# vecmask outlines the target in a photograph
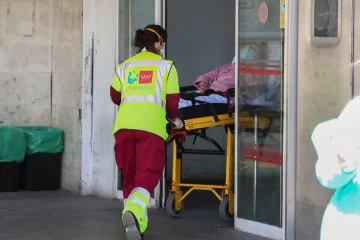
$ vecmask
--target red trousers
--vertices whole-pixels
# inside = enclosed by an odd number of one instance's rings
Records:
[[[127,199],[134,188],[140,187],[146,189],[151,194],[152,194],[161,177],[165,164],[165,143],[164,139],[154,134],[147,132],[135,130],[120,130],[115,135],[115,157],[118,168],[122,171],[124,180],[123,185],[123,191],[124,199]]]

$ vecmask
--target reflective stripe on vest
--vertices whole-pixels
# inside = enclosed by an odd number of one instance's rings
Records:
[[[122,99],[121,103],[132,102],[136,101],[147,102],[151,102],[155,103],[165,109],[166,107],[166,103],[160,99],[162,98],[155,95],[144,95],[142,96],[127,96]]]
[[[170,71],[172,65],[167,62],[169,61],[165,60],[161,60],[155,61],[147,60],[141,61],[143,60],[136,60],[138,61],[134,61],[123,64],[121,64],[118,70],[119,77],[120,75],[121,77],[123,86],[125,86],[125,81],[126,77],[125,74],[125,70],[130,67],[139,67],[154,66],[159,68],[158,73],[156,85],[155,94],[153,95],[131,96],[125,96],[121,101],[121,103],[132,102],[136,101],[139,102],[152,102],[160,106],[165,109],[166,107],[166,103],[161,99],[161,95],[163,84],[163,78],[165,74],[166,71]]]

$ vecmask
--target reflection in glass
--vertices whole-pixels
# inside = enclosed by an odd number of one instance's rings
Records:
[[[280,16],[279,12],[270,12],[280,10],[280,1],[266,1],[269,6],[269,16],[273,17],[267,22],[254,21],[250,22],[239,17],[239,47],[238,104],[239,119],[238,140],[238,192],[238,218],[249,220],[280,227],[282,223],[282,168],[283,156],[282,152],[283,136],[283,76],[283,40],[284,30],[279,28]],[[259,5],[254,4],[254,8],[239,8],[239,15],[256,15]]]
[[[338,0],[314,0],[314,37],[338,37]]]
[[[130,37],[131,41],[130,43],[132,46],[134,45],[134,41],[135,33],[137,29],[142,29],[147,25],[154,22],[155,20],[155,0],[150,0],[146,1],[140,0],[134,0],[130,1],[131,6],[130,11],[130,33],[131,33]],[[133,55],[137,54],[138,49],[134,47],[132,47],[131,50],[131,55]]]

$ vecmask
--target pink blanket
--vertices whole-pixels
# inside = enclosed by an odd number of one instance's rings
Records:
[[[204,74],[198,77],[194,84],[200,91],[200,86],[198,85],[202,82],[204,82],[210,84],[209,88],[215,91],[222,92],[226,92],[227,89],[231,88],[235,88],[235,64],[227,64],[207,73]]]
[[[197,89],[201,90],[201,84],[205,83],[209,84],[208,88],[215,91],[220,92],[226,92],[227,89],[235,88],[235,64],[228,64],[220,67],[214,70],[204,74],[198,77],[194,84],[197,88]],[[240,84],[240,90],[245,96],[246,94],[247,99],[254,99],[260,95],[267,86],[268,82],[268,76],[249,74],[242,74],[239,76]],[[247,88],[252,86],[264,86],[259,88],[261,89],[245,90]],[[245,91],[242,91],[241,90],[242,86]]]

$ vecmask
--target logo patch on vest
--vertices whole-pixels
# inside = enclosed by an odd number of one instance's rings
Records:
[[[138,79],[139,74],[138,74],[134,71],[132,71],[128,73],[128,75],[127,80],[129,84],[134,84]]]
[[[125,84],[124,89],[124,90],[129,91],[141,91],[141,93],[140,92],[136,93],[136,92],[130,94],[154,94],[153,93],[153,91],[156,86],[157,78],[157,71],[156,67],[147,66],[142,66],[144,67],[132,67],[127,71],[126,72],[126,80],[127,84]]]
[[[142,84],[151,84],[153,79],[153,71],[142,71],[138,72],[134,71],[130,71],[128,74],[127,80],[129,84],[137,84],[135,83]]]
[[[152,83],[153,75],[153,71],[140,71],[139,78],[139,84],[150,84]]]

